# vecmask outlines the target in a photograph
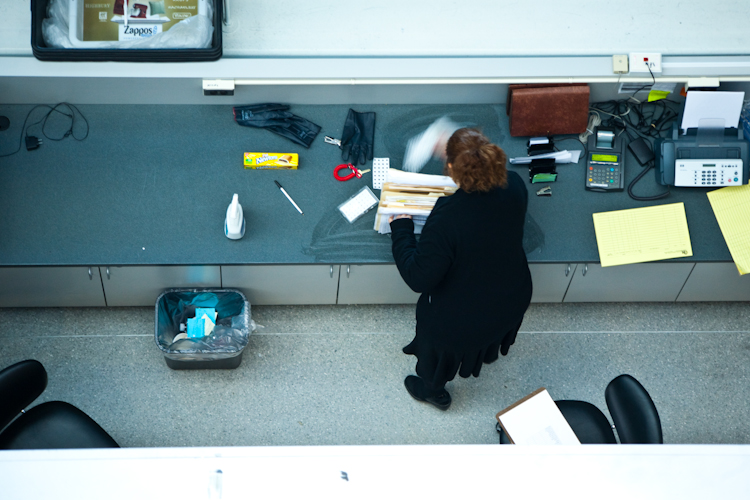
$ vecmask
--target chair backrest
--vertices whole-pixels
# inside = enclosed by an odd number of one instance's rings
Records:
[[[588,402],[573,400],[557,400],[555,402],[564,417],[582,444],[617,444],[615,437],[610,424],[605,415],[594,405]]]
[[[623,444],[662,444],[663,440],[661,422],[656,408],[648,392],[636,379],[629,375],[623,374],[612,380],[608,385],[605,392],[605,399],[621,442]]]
[[[25,408],[44,392],[47,384],[47,373],[41,363],[35,360],[25,360],[10,366],[0,371],[0,431],[4,428]]]

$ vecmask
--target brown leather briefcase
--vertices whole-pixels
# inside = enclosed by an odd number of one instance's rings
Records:
[[[510,135],[515,137],[520,136],[546,136],[568,134],[579,134],[585,132],[588,121],[588,116],[590,89],[587,84],[509,84],[506,108],[510,119]]]

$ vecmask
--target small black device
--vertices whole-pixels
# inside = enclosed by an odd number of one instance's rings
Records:
[[[639,137],[635,140],[632,141],[627,145],[640,165],[643,166],[655,159],[654,153],[651,147],[643,137]]]
[[[588,136],[587,147],[587,154],[585,186],[587,190],[602,192],[619,191],[624,190],[624,151],[622,139],[616,135],[615,130],[611,128],[597,127],[592,135]]]

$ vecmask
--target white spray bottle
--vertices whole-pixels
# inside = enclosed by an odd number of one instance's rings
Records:
[[[242,238],[245,232],[245,222],[242,208],[238,201],[238,195],[234,193],[232,201],[228,207],[227,210],[224,229],[226,236],[230,239],[236,240]]]

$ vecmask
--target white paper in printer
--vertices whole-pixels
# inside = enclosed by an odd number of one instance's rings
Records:
[[[139,0],[79,0],[78,16],[82,16],[83,36],[83,41],[120,41],[146,38],[168,30],[176,23],[199,14],[199,0],[159,0],[155,1]]]

